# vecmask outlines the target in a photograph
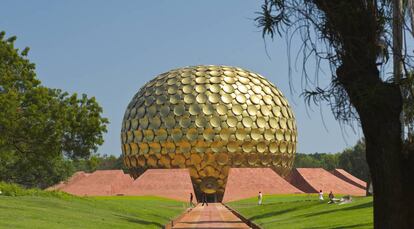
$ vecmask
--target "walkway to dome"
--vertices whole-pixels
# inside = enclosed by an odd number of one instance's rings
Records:
[[[184,215],[178,222],[176,222],[172,228],[226,228],[251,228],[246,224],[239,218],[235,215],[221,203],[209,203],[209,206],[203,206],[199,204],[192,210]]]

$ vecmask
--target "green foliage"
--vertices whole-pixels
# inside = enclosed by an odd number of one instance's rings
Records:
[[[340,155],[339,153],[333,154],[321,153],[307,154],[303,154],[299,153],[297,154],[296,154],[294,166],[296,168],[323,168],[327,170],[332,170],[338,167],[338,160]]]
[[[257,197],[229,203],[231,207],[255,223],[264,228],[373,228],[373,207],[372,197],[352,198],[355,200],[351,203],[342,205],[334,204],[327,204],[328,200],[324,201],[319,201],[317,195],[303,194],[305,195],[275,195],[263,197],[263,205],[257,205]]]
[[[341,154],[339,158],[339,167],[344,169],[348,172],[357,177],[365,181],[369,181],[370,180],[370,176],[369,169],[366,159],[365,152],[366,152],[365,147],[365,143],[364,139],[360,139],[354,147],[344,150]]]
[[[83,197],[59,198],[48,196],[24,196],[12,197],[0,195],[0,209],[4,209],[0,215],[0,228],[98,228],[103,229],[108,228],[160,228],[185,210],[183,202],[176,201],[163,198],[151,197],[120,197],[116,196],[108,197],[82,198]]]
[[[107,119],[101,117],[102,109],[93,97],[89,98],[85,95],[78,97],[76,93],[72,95],[57,89],[52,89],[42,86],[35,73],[35,65],[27,59],[28,47],[21,52],[14,47],[15,36],[7,39],[3,31],[0,35],[0,173],[0,180],[18,183],[30,187],[46,187],[67,177],[72,171],[66,159],[88,158],[103,142],[103,134],[106,130]]]
[[[334,154],[319,153],[309,154],[305,154],[297,153],[295,159],[294,168],[323,168],[329,171],[337,168],[341,168],[362,180],[366,181],[370,180],[369,168],[365,156],[365,144],[364,139],[360,139],[352,148],[345,149],[343,152]]]
[[[92,172],[96,170],[107,170],[122,169],[126,169],[126,167],[124,167],[123,160],[123,156],[116,157],[113,155],[107,156],[109,155],[103,155],[103,156],[96,154],[97,155],[92,155],[90,158],[73,160],[72,163],[73,166],[75,171],[79,171]]]
[[[17,184],[6,183],[4,182],[0,182],[0,189],[1,193],[0,195],[7,196],[11,196],[15,197],[20,196],[34,196],[53,197],[66,199],[69,198],[78,198],[68,193],[57,191],[46,191],[39,189],[35,188],[27,189]]]

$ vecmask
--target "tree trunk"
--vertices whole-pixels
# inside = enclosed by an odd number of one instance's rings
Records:
[[[384,82],[380,79],[379,74],[375,64],[366,64],[354,61],[347,63],[346,62],[336,70],[339,82],[343,85],[349,96],[352,104],[358,112],[366,143],[366,156],[370,171],[374,192],[374,224],[375,228],[397,228],[401,229],[405,228],[409,229],[414,228],[414,166],[413,153],[403,153],[402,148],[401,129],[400,114],[402,110],[402,100],[400,90],[398,85]]]

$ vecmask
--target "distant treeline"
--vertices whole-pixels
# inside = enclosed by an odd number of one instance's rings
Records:
[[[340,168],[344,169],[348,172],[362,180],[368,181],[369,177],[369,171],[365,156],[365,144],[363,140],[359,140],[356,145],[351,148],[346,149],[340,153],[334,153],[330,154],[326,153],[314,153],[310,154],[298,153],[296,155],[294,166],[296,168],[323,168],[327,170],[332,170],[336,168]]]

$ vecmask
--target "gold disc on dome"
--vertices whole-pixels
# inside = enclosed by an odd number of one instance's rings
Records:
[[[140,153],[145,154],[149,152],[149,147],[147,143],[142,142],[140,143],[139,144],[139,149]]]
[[[235,165],[239,165],[243,164],[243,163],[245,159],[244,155],[240,153],[235,153],[237,154],[234,154],[233,158],[233,162]]]
[[[281,153],[285,153],[287,149],[287,145],[286,142],[281,142],[280,147],[279,145],[279,149]]]
[[[205,118],[203,117],[205,116],[197,116],[195,122],[196,126],[201,128],[206,126],[207,124],[207,122]]]
[[[146,117],[144,117],[139,120],[139,125],[140,129],[146,129],[148,127],[149,121],[148,123],[148,118]]]
[[[218,114],[221,115],[226,115],[227,113],[227,107],[224,105],[221,104],[217,106],[216,109]]]
[[[179,147],[179,151],[182,153],[186,153],[190,152],[191,148],[191,146],[189,142],[185,141],[180,141],[182,142],[179,142],[177,146]]]
[[[272,153],[276,153],[278,150],[278,144],[277,146],[276,142],[270,142],[269,145],[269,151]]]
[[[272,113],[271,112],[268,106],[264,105],[262,106],[261,107],[261,112],[264,116],[268,116]]]
[[[162,144],[164,151],[163,153],[162,151],[163,154],[172,153],[175,151],[175,144],[172,142],[165,142]]]
[[[263,117],[259,117],[256,119],[256,123],[259,128],[265,128],[267,123],[266,119]]]
[[[219,153],[216,157],[217,163],[220,165],[226,165],[228,163],[229,159],[229,157],[227,153]]]
[[[242,84],[237,86],[237,90],[244,94],[248,92],[248,90],[246,86]]]
[[[210,82],[214,84],[219,83],[221,82],[221,78],[219,77],[211,77],[210,80]]]
[[[165,117],[168,116],[169,112],[170,112],[170,108],[169,107],[165,105],[166,106],[162,106],[160,109],[160,115],[161,117]]]
[[[236,118],[232,116],[231,116],[227,118],[227,123],[230,127],[234,127],[236,126],[238,121],[237,118]]]
[[[273,105],[272,96],[268,95],[264,95],[263,97],[263,101],[268,105]]]
[[[283,131],[282,129],[277,129],[276,132],[276,139],[279,141],[283,140],[284,136]]]
[[[253,149],[253,143],[251,142],[245,142],[242,144],[242,148],[243,152],[248,153],[250,153]]]
[[[265,143],[263,142],[259,142],[256,147],[257,151],[260,153],[262,153],[266,151],[267,149],[267,147]]]
[[[211,148],[213,152],[217,153],[222,151],[223,146],[222,142],[218,141],[215,141],[217,142],[213,142],[211,145]]]
[[[236,104],[232,106],[232,110],[233,114],[237,115],[241,115],[243,111],[243,109],[241,105],[237,104]]]
[[[177,128],[175,130],[174,128],[171,132],[171,135],[172,139],[176,142],[180,141],[182,137],[182,133],[181,129]]]
[[[221,96],[221,100],[226,104],[227,104],[231,103],[233,99],[231,95],[229,94],[224,94]]]
[[[224,71],[224,73],[223,71],[224,75],[231,77],[234,77],[235,75],[236,74],[232,71]]]
[[[262,136],[261,131],[258,129],[252,129],[250,134],[252,139],[258,141],[256,140],[260,140]]]
[[[235,78],[231,77],[224,77],[224,80],[226,83],[233,84],[235,83]]]
[[[139,155],[138,158],[138,160],[137,161],[139,166],[144,167],[146,162],[145,157],[143,155]]]
[[[196,92],[199,93],[204,93],[206,90],[205,86],[201,85],[196,85],[195,88]]]
[[[191,94],[193,91],[193,87],[190,85],[187,85],[183,86],[182,90],[184,94]]]
[[[181,97],[177,94],[173,95],[171,95],[170,98],[170,103],[172,104],[176,104],[180,102],[181,101]]]
[[[182,84],[187,85],[187,84],[191,84],[192,80],[191,78],[184,78],[181,80]],[[183,88],[184,90],[184,87]]]
[[[196,83],[201,84],[207,83],[206,82],[206,78],[202,76],[198,77],[196,77],[195,81],[196,79]]]
[[[253,123],[253,121],[250,117],[246,116],[247,117],[243,117],[242,122],[243,126],[247,128],[248,128],[252,127]]]
[[[279,121],[279,124],[282,129],[286,129],[287,128],[287,124],[285,119],[283,118],[282,117]]]
[[[184,102],[187,104],[191,104],[195,102],[195,98],[194,95],[190,94],[186,94],[184,97]]]
[[[192,115],[197,115],[201,112],[201,108],[200,107],[198,104],[194,104],[190,105],[189,109],[189,113]]]
[[[213,106],[210,104],[207,104],[203,105],[203,112],[205,115],[209,115],[213,114],[214,110],[215,110]]]
[[[160,127],[161,123],[161,119],[158,117],[156,116],[150,119],[150,128],[153,129],[158,129]]]
[[[219,84],[214,84],[210,85],[209,89],[212,93],[216,94],[220,92],[221,89]]]
[[[149,142],[150,151],[154,153],[160,153],[161,151],[161,147],[159,143],[157,142],[151,142],[150,144]]]
[[[198,133],[197,129],[193,128],[189,129],[187,131],[186,137],[187,135],[187,137],[190,141],[194,141],[198,139]]]
[[[258,158],[257,154],[253,153],[252,153],[247,156],[247,160],[248,164],[253,165],[255,165],[257,163],[258,159]]]
[[[215,116],[211,118],[210,121],[211,126],[216,128],[221,126],[221,121],[219,117]]]
[[[218,94],[212,93],[214,94],[210,94],[208,97],[210,102],[213,103],[218,103],[220,100],[220,95]]]
[[[257,109],[255,105],[249,105],[247,108],[247,112],[251,115],[252,115],[256,116],[257,112]]]
[[[231,132],[229,129],[225,128],[226,129],[222,129],[220,132],[220,138],[225,141],[227,141],[229,139]]]
[[[150,129],[145,130],[143,131],[144,137],[148,142],[153,140],[154,138],[154,134],[152,130]]]
[[[264,138],[269,141],[274,140],[275,136],[272,130],[270,129],[266,129],[264,133]]]
[[[169,116],[164,119],[165,126],[169,129],[173,128],[175,125],[175,118],[174,120],[173,116]]]
[[[234,92],[234,89],[232,85],[228,84],[224,84],[223,87],[223,91],[227,93],[229,93],[229,94]]]
[[[278,122],[276,118],[272,117],[269,118],[269,123],[270,127],[274,129],[278,128]]]
[[[242,128],[238,128],[236,131],[236,136],[237,140],[243,141],[247,136],[247,132],[246,130]]]
[[[191,124],[191,119],[189,117],[185,116],[183,116],[179,121],[180,126],[183,128],[188,128]]]
[[[202,104],[206,103],[207,99],[208,99],[206,95],[204,94],[198,94],[196,97],[196,101],[201,104]]]
[[[233,153],[237,151],[239,146],[237,142],[238,141],[230,141],[229,143],[228,141],[227,148],[228,152],[229,152]]]
[[[209,141],[213,140],[215,135],[215,131],[213,130],[214,129],[208,128],[204,130],[203,135],[204,139]]]
[[[220,74],[220,72],[213,70],[214,71],[210,71],[209,74],[212,76],[219,76]]]
[[[131,150],[130,154],[138,154],[139,149],[138,151],[138,145],[135,143],[131,143],[129,144],[130,146],[130,150]]]
[[[262,92],[262,88],[259,86],[256,85],[252,87],[253,92],[258,93],[256,94],[260,94]]]
[[[242,94],[240,94],[236,96],[236,101],[242,104],[244,104],[246,101],[246,97]]]

